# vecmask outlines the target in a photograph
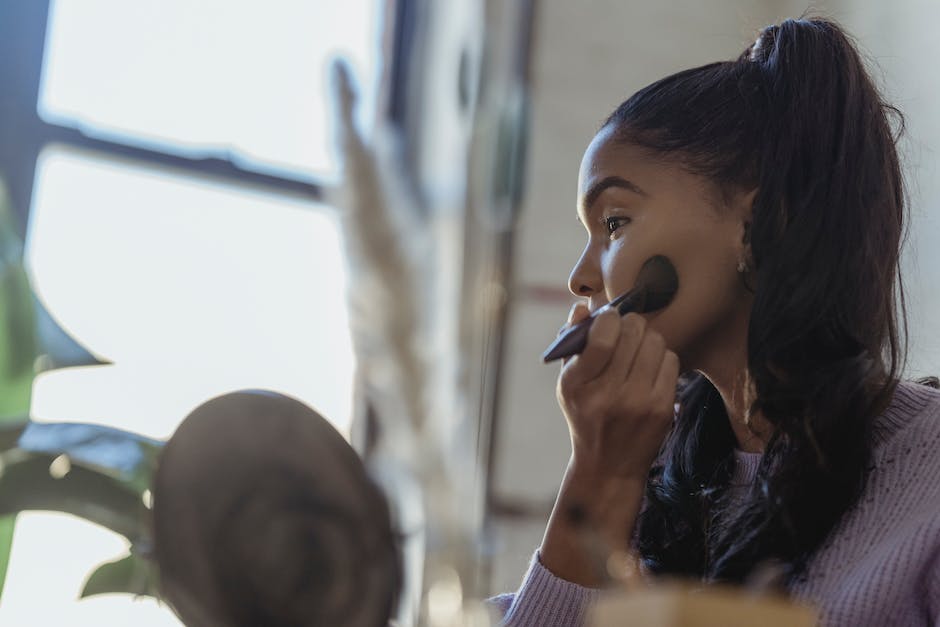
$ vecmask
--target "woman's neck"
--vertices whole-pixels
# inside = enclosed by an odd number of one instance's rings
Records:
[[[754,398],[754,393],[750,379],[747,374],[747,334],[749,310],[741,312],[738,320],[730,321],[717,341],[712,344],[713,350],[703,352],[711,358],[701,359],[695,369],[703,374],[717,389],[723,401],[739,449],[746,452],[757,453],[762,452],[773,431],[773,427],[760,412],[750,413],[750,406]]]
[[[744,383],[739,386],[731,385],[729,391],[728,386],[716,386],[723,400],[728,417],[737,442],[737,448],[742,451],[750,453],[762,453],[773,431],[772,426],[759,411],[751,413],[749,409],[751,396],[744,393]]]

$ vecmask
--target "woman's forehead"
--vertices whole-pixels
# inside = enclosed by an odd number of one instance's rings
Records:
[[[581,162],[580,177],[582,179],[586,178],[592,171],[598,167],[599,163],[610,159],[612,150],[615,148],[614,136],[613,131],[609,126],[605,126],[594,136],[584,152]]]
[[[653,158],[649,151],[631,143],[620,140],[608,126],[597,133],[584,153],[580,166],[578,186],[579,198],[584,199],[591,187],[599,181],[611,177],[617,177],[631,181],[638,187],[650,192],[656,187],[656,180],[674,176],[676,167],[667,161]]]
[[[595,197],[595,190],[613,187],[627,189],[648,201],[704,199],[714,203],[719,201],[720,191],[714,183],[705,176],[691,172],[678,160],[655,154],[647,148],[625,141],[609,128],[605,126],[593,139],[583,155],[578,181],[577,205],[580,213],[586,212]],[[608,184],[611,179],[624,182],[612,185]]]

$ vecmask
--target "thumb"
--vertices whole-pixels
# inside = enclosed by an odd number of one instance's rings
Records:
[[[567,322],[567,326],[574,325],[590,316],[590,309],[586,300],[580,300],[574,304],[569,312]]]
[[[566,324],[563,325],[559,330],[557,335],[559,336],[572,326],[585,319],[590,317],[590,309],[586,300],[578,300],[571,308],[568,315]],[[562,364],[566,364],[573,356],[568,357],[563,359]]]

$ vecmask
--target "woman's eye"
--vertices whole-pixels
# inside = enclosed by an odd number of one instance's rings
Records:
[[[605,224],[608,234],[612,235],[621,227],[630,222],[629,218],[622,216],[613,216],[605,219]]]

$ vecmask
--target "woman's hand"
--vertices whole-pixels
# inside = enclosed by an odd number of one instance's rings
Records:
[[[558,380],[557,397],[568,422],[572,445],[572,456],[540,549],[540,558],[544,566],[559,577],[586,586],[599,586],[608,580],[607,560],[612,553],[630,553],[629,543],[641,505],[648,471],[673,423],[675,395],[679,366],[677,356],[666,348],[662,336],[647,326],[645,319],[634,313],[621,318],[614,310],[598,315],[591,328],[585,350],[565,362]],[[570,313],[569,324],[577,323],[589,315],[587,306],[579,303]]]
[[[649,327],[643,317],[633,312],[622,317],[610,310],[599,315],[591,327],[586,346],[582,353],[565,361],[556,388],[558,401],[567,419],[572,442],[572,471],[599,478],[634,478],[644,481],[665,437],[673,426],[675,395],[679,366],[677,355],[666,348],[662,335]],[[571,311],[568,324],[574,324],[590,315],[585,303],[578,303]]]

